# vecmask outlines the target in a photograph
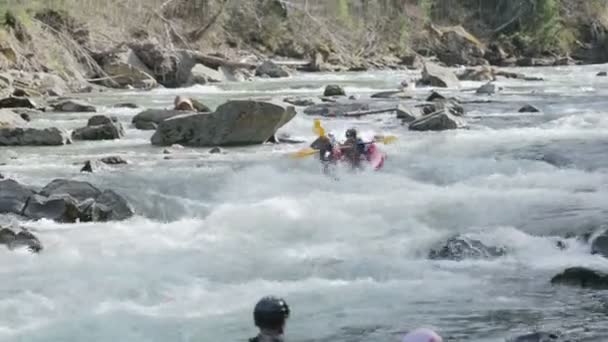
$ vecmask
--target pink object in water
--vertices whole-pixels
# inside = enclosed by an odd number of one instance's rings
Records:
[[[367,151],[367,159],[371,165],[374,169],[374,170],[378,170],[383,167],[384,162],[386,158],[386,155],[380,151],[374,143],[372,143],[368,146]]]
[[[429,329],[417,329],[407,334],[403,339],[402,342],[443,342],[443,340],[438,334],[433,331]]]

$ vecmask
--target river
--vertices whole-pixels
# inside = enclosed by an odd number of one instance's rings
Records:
[[[491,97],[474,94],[478,82],[464,82],[461,88],[441,91],[465,100],[493,100],[488,103],[465,104],[470,129],[435,133],[410,132],[391,115],[368,116],[358,120],[324,119],[325,128],[341,134],[350,126],[357,126],[364,135],[395,134],[399,141],[381,148],[390,156],[381,172],[350,173],[340,169],[338,182],[322,174],[316,159],[292,160],[286,154],[306,145],[270,145],[226,149],[226,154],[209,154],[207,149],[175,149],[168,155],[148,142],[152,132],[135,130],[128,124],[139,109],[114,109],[112,103],[133,102],[145,107],[169,107],[176,93],[195,96],[213,108],[227,99],[319,95],[328,83],[344,84],[347,93],[364,97],[381,90],[393,89],[404,79],[416,76],[414,72],[384,72],[298,75],[287,79],[221,84],[174,90],[110,92],[86,96],[105,113],[117,116],[127,127],[127,137],[119,141],[79,142],[62,147],[34,148],[0,148],[0,173],[38,187],[60,177],[89,181],[102,188],[111,188],[128,197],[138,215],[125,222],[62,224],[47,221],[27,222],[46,247],[40,256],[0,249],[0,341],[243,341],[255,334],[251,308],[262,295],[276,294],[284,297],[293,310],[286,330],[291,341],[398,341],[403,332],[419,326],[432,326],[450,341],[491,342],[537,329],[563,332],[579,341],[608,341],[608,293],[550,286],[550,277],[570,266],[588,266],[608,270],[608,260],[589,254],[589,247],[571,238],[568,249],[562,252],[554,246],[556,237],[606,224],[608,215],[608,79],[594,76],[607,66],[520,69],[529,76],[542,76],[546,81],[534,82],[499,79],[503,92]],[[491,244],[506,245],[509,255],[494,260],[430,261],[426,257],[430,248],[459,232]],[[47,113],[33,118],[32,125],[71,128],[84,126],[90,114]],[[104,167],[91,175],[78,172],[85,160],[115,154],[129,161],[129,166]],[[280,131],[312,142],[312,118],[300,114]],[[526,102],[538,106],[543,113],[517,113]],[[422,99],[429,89],[415,90]]]

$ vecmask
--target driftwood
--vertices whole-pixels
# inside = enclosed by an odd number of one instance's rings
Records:
[[[345,112],[339,115],[332,113],[331,113],[325,116],[329,117],[360,117],[368,115],[379,114],[394,112],[396,111],[396,107],[392,107],[390,108],[380,109],[361,111],[355,111]]]
[[[258,66],[255,64],[232,61],[221,57],[208,55],[202,53],[197,51],[189,50],[181,50],[189,54],[192,59],[196,62],[204,65],[211,68],[216,69],[220,67],[227,67],[237,69],[254,69]]]

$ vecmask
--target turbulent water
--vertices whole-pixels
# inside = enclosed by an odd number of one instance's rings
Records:
[[[139,215],[125,222],[62,225],[48,221],[28,222],[46,247],[40,256],[0,249],[0,341],[242,341],[254,334],[252,307],[262,295],[275,294],[285,297],[292,309],[287,331],[291,341],[397,341],[403,332],[419,326],[432,326],[450,341],[503,341],[507,337],[538,329],[559,331],[581,341],[608,341],[608,293],[549,286],[550,277],[570,266],[590,266],[608,270],[608,260],[589,254],[589,248],[572,238],[567,251],[555,248],[555,237],[603,225],[608,215],[608,78],[594,77],[603,66],[525,69],[528,75],[545,77],[545,82],[498,81],[504,92],[491,98],[473,94],[479,83],[465,82],[461,90],[442,91],[465,100],[490,100],[494,102],[466,104],[470,129],[432,133],[409,132],[391,115],[372,116],[357,120],[326,119],[324,125],[340,134],[353,125],[368,136],[378,133],[398,135],[398,143],[381,147],[390,155],[383,171],[354,173],[339,169],[337,181],[323,175],[316,159],[291,160],[286,153],[306,146],[273,145],[228,149],[226,154],[212,155],[205,149],[175,149],[169,157],[148,142],[152,132],[128,128],[125,140],[102,142],[78,142],[70,146],[42,148],[0,148],[0,173],[38,187],[59,176],[89,181],[102,188],[112,188],[127,196]],[[319,95],[327,83],[343,83],[348,93],[364,97],[376,91],[396,88],[401,80],[415,76],[406,72],[301,75],[286,79],[146,92],[113,92],[90,96],[92,102],[128,124],[138,110],[110,108],[111,104],[128,101],[147,107],[168,107],[177,93],[196,96],[212,107],[233,98]],[[428,249],[457,233],[464,233],[488,243],[508,246],[508,255],[491,261],[427,261]],[[32,119],[35,126],[83,127],[90,114],[46,114]],[[84,160],[119,154],[131,163],[123,167],[105,167],[92,174],[78,173]],[[280,131],[312,141],[312,118],[300,114]],[[540,107],[543,113],[517,113],[526,102]],[[422,99],[430,90],[416,89]]]

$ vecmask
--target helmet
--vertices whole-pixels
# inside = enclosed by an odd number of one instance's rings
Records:
[[[442,338],[435,332],[429,329],[418,329],[409,333],[403,338],[402,342],[443,342]]]
[[[278,329],[282,327],[289,316],[290,312],[289,306],[287,304],[283,299],[275,297],[269,296],[261,299],[256,305],[254,309],[254,319],[255,325],[261,329]]]
[[[345,134],[346,138],[355,138],[357,137],[357,133],[356,129],[352,128],[351,128],[347,130]]]

